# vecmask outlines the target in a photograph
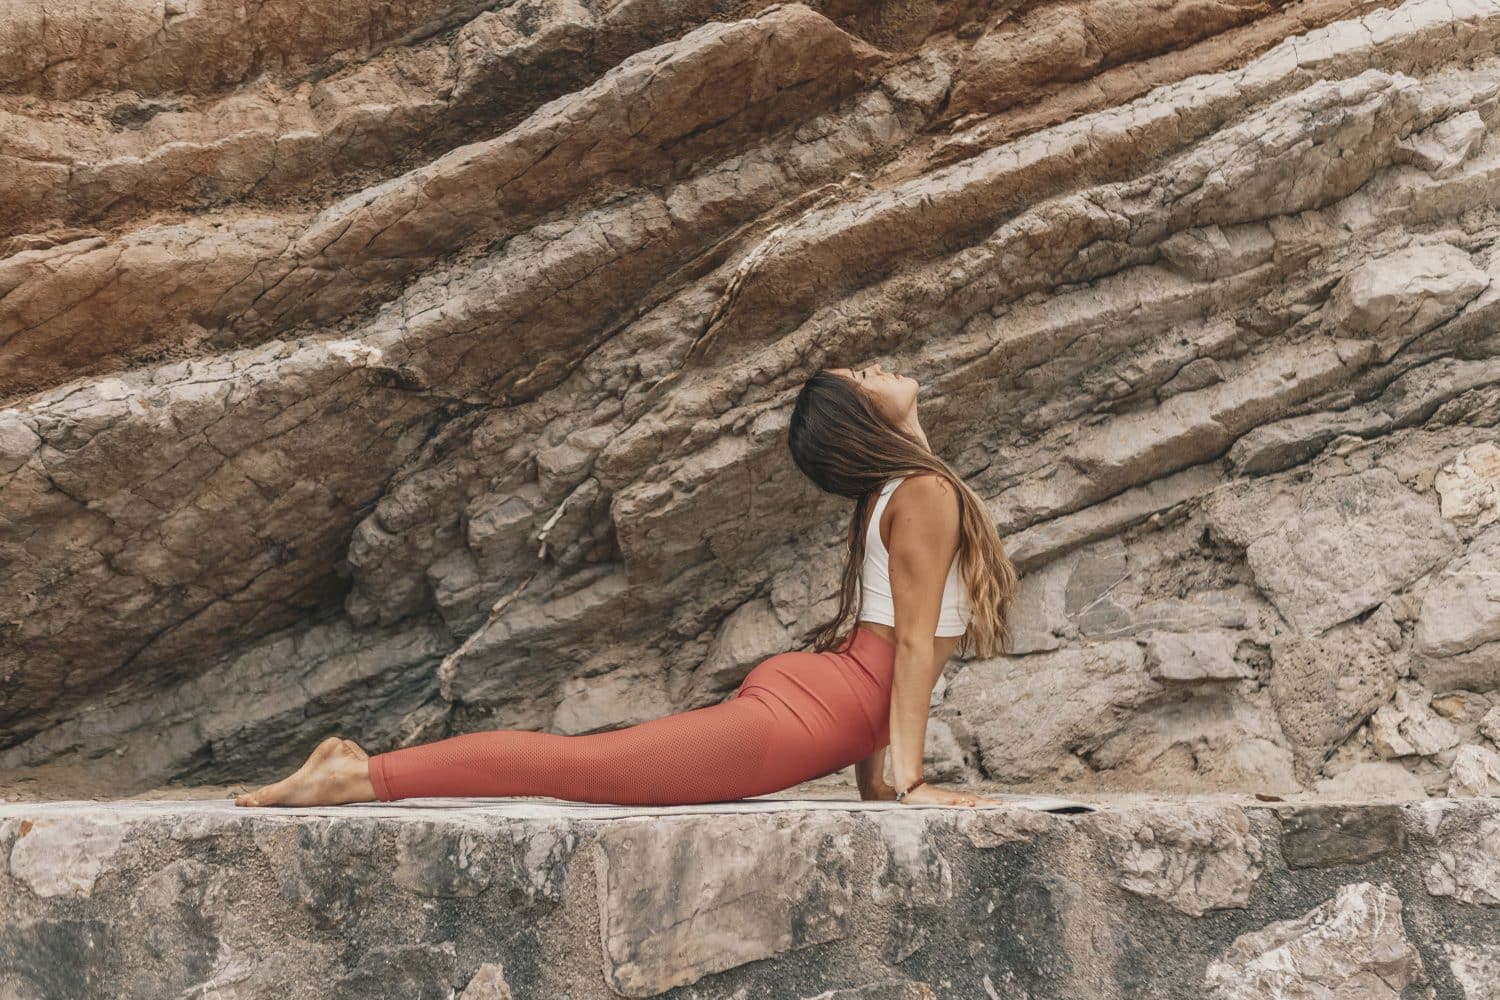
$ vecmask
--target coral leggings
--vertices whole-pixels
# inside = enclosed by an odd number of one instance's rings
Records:
[[[895,645],[866,628],[857,627],[842,649],[828,652],[792,651],[772,655],[752,669],[729,700],[610,731],[573,736],[525,730],[498,730],[473,733],[369,756],[368,770],[377,798],[543,796],[582,802],[628,805],[667,805],[730,801],[773,792],[843,769],[886,745]]]

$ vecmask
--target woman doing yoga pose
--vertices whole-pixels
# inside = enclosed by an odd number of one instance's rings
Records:
[[[914,804],[973,805],[997,803],[963,791],[932,786],[921,779],[931,690],[951,654],[961,646],[984,657],[1010,648],[1006,615],[1018,578],[982,501],[930,447],[916,417],[917,381],[872,366],[822,370],[803,384],[791,416],[788,441],[795,464],[819,489],[855,500],[837,616],[813,632],[812,650],[781,652],[758,663],[725,701],[610,731],[573,735],[509,729],[477,732],[371,755],[351,740],[327,736],[293,775],[235,798],[244,806],[337,804],[438,796],[542,796],[605,804],[664,805],[730,801],[771,793],[854,765],[861,797]],[[893,782],[884,780],[887,749],[892,757]]]

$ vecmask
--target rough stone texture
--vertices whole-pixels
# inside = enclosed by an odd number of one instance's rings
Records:
[[[1282,810],[1282,853],[1288,868],[1329,867],[1363,863],[1400,852],[1404,845],[1404,830],[1401,812],[1396,806],[1363,805],[1356,807],[1319,804]]]
[[[1445,950],[1450,962],[1453,975],[1462,989],[1465,1000],[1495,1000],[1500,997],[1500,948],[1467,947],[1462,945],[1449,945]]]
[[[1402,899],[1390,885],[1360,882],[1341,885],[1334,897],[1297,919],[1280,921],[1236,939],[1220,959],[1209,965],[1207,979],[1214,996],[1232,1000],[1278,997],[1299,994],[1366,1000],[1398,1000],[1421,971],[1421,956],[1408,938],[1401,917]]]
[[[1436,895],[1453,896],[1465,902],[1489,906],[1500,906],[1500,816],[1478,811],[1445,808],[1425,813],[1422,834],[1430,846],[1428,852],[1431,858],[1423,873],[1429,891]]]
[[[647,810],[528,800],[502,802],[431,799],[406,804],[247,810],[223,800],[7,803],[0,814],[0,995],[19,1000],[137,997],[437,998],[786,997],[804,1000],[932,1000],[937,997],[1163,998],[1486,996],[1500,928],[1493,859],[1500,812],[1495,800],[1454,799],[1386,805],[1174,801],[1098,802],[1098,812],[1072,814],[1013,809],[958,810],[879,803],[758,799],[739,804]],[[1331,836],[1335,826],[1364,832],[1356,839]]]
[[[1476,744],[1467,744],[1456,751],[1451,769],[1451,779],[1449,794],[1462,795],[1500,796],[1500,753]]]
[[[795,388],[817,367],[878,359],[919,379],[931,443],[983,495],[1023,575],[1013,656],[955,661],[936,694],[928,760],[939,779],[1072,789],[1250,790],[1283,795],[1339,783],[1464,797],[1486,787],[1500,627],[1492,568],[1500,555],[1500,19],[1495,0],[1269,3],[1077,3],[518,0],[514,3],[53,0],[0,10],[0,347],[0,789],[41,798],[65,778],[103,794],[278,777],[332,731],[378,749],[496,726],[589,733],[715,702],[765,656],[800,646],[831,611],[848,505],[816,493],[786,458],[784,427]],[[1031,884],[1042,922],[1078,909],[1076,885]],[[361,976],[456,959],[371,952]],[[914,929],[882,943],[891,956],[917,946]]]

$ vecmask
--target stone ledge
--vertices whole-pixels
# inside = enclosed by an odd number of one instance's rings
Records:
[[[935,997],[1277,997],[1298,991],[1367,997],[1491,997],[1500,964],[1500,801],[1489,797],[1374,804],[1330,802],[1247,805],[1193,799],[1104,806],[1090,813],[900,807],[885,803],[778,799],[655,809],[594,806],[545,800],[424,800],[336,807],[244,809],[225,801],[24,802],[0,807],[0,997],[21,999],[71,997],[567,997],[791,997],[830,1000]]]

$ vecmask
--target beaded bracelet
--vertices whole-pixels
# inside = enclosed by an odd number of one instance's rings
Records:
[[[919,779],[910,785],[905,789],[897,792],[894,799],[899,802],[912,790],[921,785],[926,783],[924,779]]]

